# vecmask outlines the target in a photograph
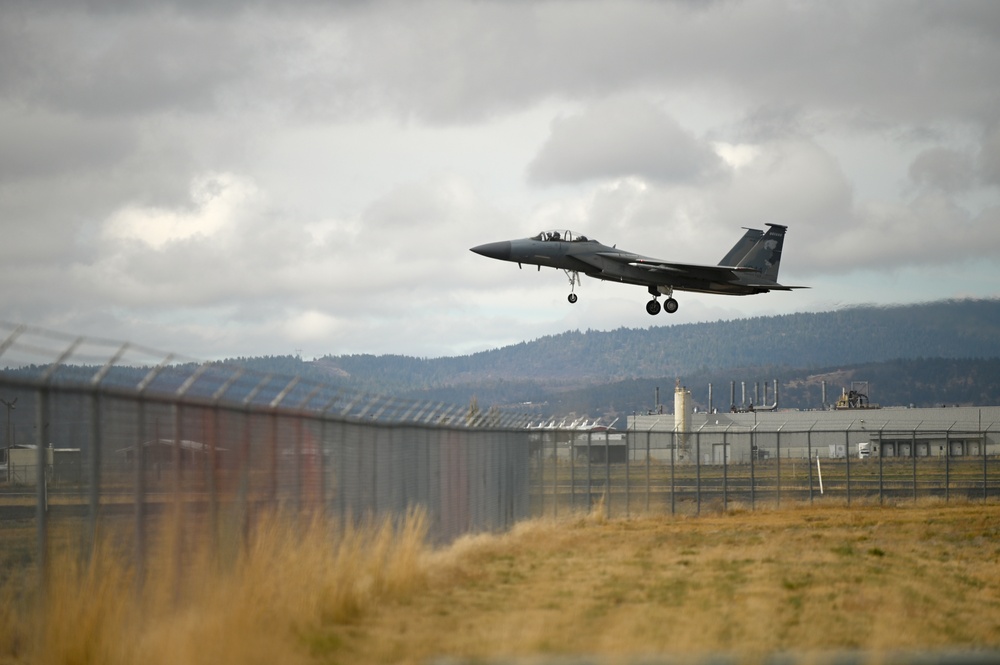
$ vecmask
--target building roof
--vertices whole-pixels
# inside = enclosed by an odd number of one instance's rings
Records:
[[[888,430],[925,431],[983,431],[1000,430],[1000,406],[983,407],[961,407],[917,408],[891,407],[872,409],[822,410],[812,411],[784,410],[741,413],[722,412],[714,413],[695,413],[688,416],[688,431],[727,429],[754,429],[758,431],[856,430],[861,429],[871,431]],[[629,428],[639,430],[668,431],[674,428],[674,416],[670,414],[628,417]]]

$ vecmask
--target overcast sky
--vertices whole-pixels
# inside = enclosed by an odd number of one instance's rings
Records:
[[[147,2],[0,2],[0,320],[133,342],[204,359],[246,355],[388,353],[431,357],[464,354],[571,330],[637,327],[964,297],[1000,296],[1000,2],[799,1],[613,2],[420,2]],[[570,229],[623,248],[678,262],[716,264],[747,227],[768,222],[789,225],[779,281],[812,289],[744,297],[678,293],[679,313],[648,316],[645,289],[583,278],[577,305],[568,304],[569,283],[562,272],[519,268],[470,253],[473,245],[536,234],[542,229]]]

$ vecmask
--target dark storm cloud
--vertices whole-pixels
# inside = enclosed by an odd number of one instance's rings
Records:
[[[996,187],[1000,185],[1000,123],[992,127],[983,140],[977,159],[977,165],[984,184]]]
[[[784,108],[821,105],[844,122],[921,124],[943,116],[998,119],[998,93],[989,73],[1000,70],[1000,5],[993,2],[849,2],[803,5],[774,0],[760,2],[690,3],[626,2],[485,2],[257,3],[235,7],[233,3],[162,3],[137,9],[121,3],[66,4],[47,9],[21,3],[0,22],[0,81],[5,92],[86,113],[134,113],[163,108],[209,109],[220,103],[271,103],[252,92],[255,83],[281,93],[281,103],[315,112],[352,113],[376,108],[439,123],[472,121],[559,95],[586,101],[641,86],[683,90],[694,86],[735,90],[752,106],[774,105]]]
[[[82,122],[78,117],[54,115],[43,111],[31,114],[11,112],[0,111],[0,117],[7,126],[0,134],[0,180],[10,183],[23,179],[58,176],[81,170],[103,169],[115,164],[128,155],[135,148],[136,138],[130,129],[107,122]]]
[[[197,21],[164,9],[153,8],[143,12],[92,14],[77,8],[58,13],[50,9],[2,22],[0,54],[8,65],[0,65],[0,83],[5,97],[85,116],[127,116],[172,110],[206,111],[216,103],[219,86],[240,78],[260,41],[243,39],[232,20],[224,19]]]
[[[662,183],[690,183],[714,174],[722,164],[710,146],[683,129],[673,118],[648,103],[624,101],[614,101],[601,104],[580,115],[560,118],[553,122],[550,136],[528,168],[528,180],[535,184],[577,183],[585,180],[634,176]]]
[[[648,2],[584,3],[412,3],[388,15],[373,12],[351,17],[351,26],[367,39],[351,42],[358,57],[353,78],[402,112],[438,122],[473,119],[559,94],[578,99],[594,99],[629,88],[654,86],[669,89],[720,86],[737,92],[753,105],[774,104],[784,107],[821,105],[844,121],[869,124],[928,121],[944,115],[996,119],[998,98],[986,72],[1000,68],[1000,4],[985,2],[942,5],[923,2],[850,2],[810,5],[773,1],[724,3],[708,6]]]
[[[790,224],[786,268],[808,276],[844,274],[994,256],[1000,247],[996,205],[1000,183],[1000,2],[730,0],[718,2],[429,0],[364,2],[193,0],[151,3],[6,0],[0,12],[0,262],[6,269],[0,309],[26,321],[97,332],[100,312],[126,329],[100,333],[158,344],[196,337],[209,347],[226,327],[224,352],[285,352],[303,340],[360,351],[445,350],[453,338],[473,347],[488,328],[545,334],[569,321],[598,326],[580,306],[569,320],[549,311],[521,315],[529,300],[501,268],[478,263],[467,247],[553,224],[584,222],[606,243],[671,238],[672,258],[718,259],[719,249],[704,239],[767,220]],[[408,326],[405,350],[398,331],[401,320]]]
[[[919,186],[937,189],[952,194],[969,190],[976,186],[975,162],[972,156],[957,150],[940,147],[936,147],[924,151],[917,156],[910,167],[909,176]]]

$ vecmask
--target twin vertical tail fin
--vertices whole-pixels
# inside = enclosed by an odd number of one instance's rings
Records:
[[[736,243],[719,264],[720,266],[733,267],[758,271],[764,277],[771,281],[777,282],[778,273],[784,238],[787,227],[782,225],[767,223],[768,228],[766,232],[756,229],[748,229],[744,236]]]
[[[739,265],[740,263],[753,248],[764,234],[761,230],[747,228],[744,236],[740,239],[720,262],[718,265],[724,267],[734,267]]]

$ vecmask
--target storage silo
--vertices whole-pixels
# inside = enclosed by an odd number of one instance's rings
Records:
[[[691,394],[686,388],[681,386],[679,378],[676,383],[674,399],[674,409],[676,441],[679,449],[686,449],[687,439],[687,433],[689,429],[690,400]]]

